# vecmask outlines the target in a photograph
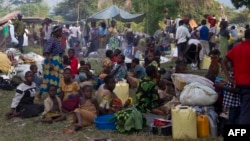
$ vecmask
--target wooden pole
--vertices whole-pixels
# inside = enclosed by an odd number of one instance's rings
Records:
[[[78,5],[78,12],[77,23],[78,25],[79,18],[80,9],[79,11],[80,8],[79,7],[79,2]]]

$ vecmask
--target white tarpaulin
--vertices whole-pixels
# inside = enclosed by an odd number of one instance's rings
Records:
[[[145,14],[132,14],[125,11],[121,9],[114,5],[111,6],[96,13],[90,16],[90,17],[87,19],[91,21],[96,20],[108,19],[113,18],[120,21],[125,22],[133,22],[138,23],[142,21],[145,16]]]

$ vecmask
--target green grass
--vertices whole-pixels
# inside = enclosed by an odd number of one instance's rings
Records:
[[[35,46],[30,46],[24,47],[24,53],[26,53],[33,52],[38,54],[42,54],[43,48],[42,47],[38,45],[33,45]]]
[[[96,129],[94,125],[89,127],[87,127],[82,130],[71,135],[67,135],[63,134],[63,128],[69,127],[70,123],[70,115],[67,116],[69,120],[62,122],[50,124],[34,123],[34,122],[38,117],[26,119],[14,118],[16,119],[6,120],[4,114],[9,111],[10,104],[15,93],[14,91],[6,91],[0,90],[0,112],[2,115],[0,118],[0,131],[1,135],[0,137],[0,141],[88,141],[94,138],[105,138],[117,141],[139,141],[137,140],[146,141],[164,141],[169,140],[169,141],[173,140],[171,136],[163,136],[153,135],[149,132],[143,132],[131,134],[121,134],[115,131],[101,131]],[[37,47],[25,47],[25,51],[26,53],[31,51],[37,53],[41,54],[41,48]],[[90,61],[92,68],[98,72],[100,69],[100,63],[96,61]],[[198,139],[204,141],[213,141],[224,140],[220,137],[216,138]],[[196,72],[197,74],[204,75],[206,71],[202,70]],[[173,66],[173,63],[164,64],[165,69],[170,67],[168,66]],[[43,99],[48,95],[44,94]]]
[[[5,120],[4,114],[9,111],[10,104],[15,92],[13,91],[6,91],[0,90],[0,111],[2,115],[0,118],[0,131],[1,135],[0,137],[0,141],[88,141],[94,138],[106,138],[111,139],[117,141],[136,141],[140,140],[145,141],[161,141],[172,140],[172,136],[161,136],[153,135],[149,132],[145,132],[130,134],[121,134],[115,131],[101,131],[96,129],[94,125],[90,127],[87,127],[82,130],[71,135],[63,134],[63,128],[69,127],[70,123],[70,115],[67,116],[69,120],[62,122],[50,124],[34,123],[37,117],[26,119],[15,118],[10,120]],[[205,141],[215,141],[222,140],[222,138],[210,138],[206,139],[198,139]],[[45,94],[43,100],[46,96]]]

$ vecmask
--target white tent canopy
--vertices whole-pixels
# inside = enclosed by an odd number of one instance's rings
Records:
[[[142,21],[145,16],[145,14],[131,14],[121,9],[114,5],[111,6],[96,13],[92,15],[87,19],[91,21],[97,20],[108,19],[113,18],[120,21],[125,22],[133,22],[138,23]]]

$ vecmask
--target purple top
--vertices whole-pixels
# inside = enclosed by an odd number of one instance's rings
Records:
[[[58,40],[53,37],[51,37],[48,41],[44,50],[44,53],[57,54],[63,54],[64,51],[61,44]]]

